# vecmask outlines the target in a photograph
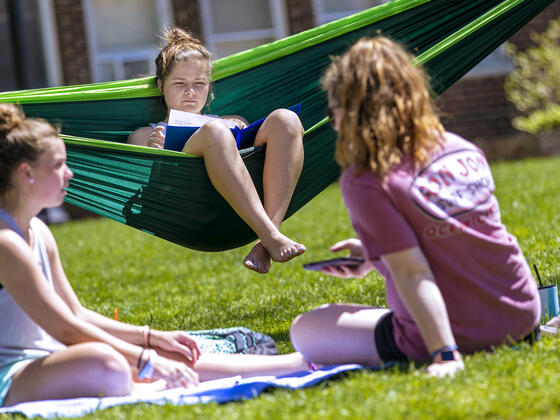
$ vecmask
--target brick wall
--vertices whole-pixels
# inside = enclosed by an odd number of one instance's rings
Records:
[[[286,6],[290,31],[290,34],[295,34],[311,28],[315,26],[314,8],[312,4],[312,0],[286,0]]]
[[[437,104],[443,115],[442,121],[447,128],[467,138],[474,140],[481,138],[497,137],[515,134],[516,130],[511,125],[511,119],[515,112],[515,107],[506,99],[503,87],[505,75],[492,76],[463,79],[452,86],[438,99]]]
[[[510,120],[519,113],[511,102],[507,101],[503,87],[506,75],[496,75],[492,76],[464,78],[457,82],[438,98],[437,104],[443,115],[442,121],[448,130],[455,132],[478,144],[485,149],[490,159],[515,158],[538,152],[538,148],[534,144],[534,138],[513,128]],[[518,48],[526,48],[532,44],[530,37],[531,32],[541,32],[546,29],[550,20],[560,17],[560,1],[557,0],[511,38]]]
[[[190,31],[193,35],[199,39],[203,39],[202,34],[203,33],[202,28],[200,12],[197,0],[173,0],[172,4],[174,16],[174,23],[178,26]]]
[[[87,83],[91,82],[91,75],[87,40],[85,32],[85,25],[81,0],[54,0],[53,2],[57,28],[57,32],[61,58],[64,84],[66,85]]]
[[[510,41],[515,44],[518,48],[523,49],[533,45],[530,35],[533,32],[543,32],[548,26],[549,21],[560,17],[560,1],[556,0],[534,19],[513,36]]]

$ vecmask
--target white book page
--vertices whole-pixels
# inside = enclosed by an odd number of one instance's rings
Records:
[[[220,120],[224,122],[227,126],[231,128],[235,127],[234,121],[225,120],[218,117],[204,115],[171,109],[170,111],[168,123],[169,126],[192,127],[201,127],[204,123],[215,120]]]

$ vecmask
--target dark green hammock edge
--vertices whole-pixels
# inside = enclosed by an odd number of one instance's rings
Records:
[[[397,0],[373,9],[252,50],[218,60],[214,67],[214,91],[217,97],[209,106],[209,112],[220,114],[241,114],[251,122],[277,108],[303,103],[301,118],[306,130],[304,141],[305,157],[304,167],[286,217],[297,211],[339,176],[339,169],[333,158],[336,136],[325,121],[326,96],[320,87],[320,80],[333,55],[339,55],[360,38],[382,33],[402,42],[417,56],[416,61],[424,65],[430,75],[434,93],[440,94],[550,4],[554,0]],[[61,127],[67,147],[69,165],[75,174],[69,189],[68,202],[189,248],[206,251],[218,251],[238,247],[255,239],[255,235],[215,190],[208,179],[202,159],[175,152],[162,151],[123,144],[131,131],[150,122],[160,121],[165,115],[152,77],[130,81],[4,93],[0,94],[0,101],[21,102],[27,115],[45,118]],[[262,170],[265,152],[261,147],[240,151],[244,161],[262,198]]]

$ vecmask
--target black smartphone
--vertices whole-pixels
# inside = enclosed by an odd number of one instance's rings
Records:
[[[364,263],[364,259],[360,257],[339,257],[313,262],[307,263],[303,265],[303,269],[309,270],[320,271],[324,267],[336,265],[341,266],[343,265],[353,267],[358,266]]]

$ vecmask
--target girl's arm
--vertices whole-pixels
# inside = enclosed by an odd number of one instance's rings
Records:
[[[0,234],[0,282],[15,301],[28,316],[54,338],[66,345],[70,345],[88,342],[102,342],[107,344],[123,355],[133,370],[140,364],[144,349],[114,336],[92,324],[76,316],[60,295],[48,285],[32,251],[24,240],[14,232],[4,229]],[[184,363],[177,362],[163,357],[150,358],[154,368],[154,376],[165,380],[168,385],[198,383],[198,376]]]
[[[382,259],[389,269],[399,294],[413,318],[421,333],[429,353],[436,353],[441,349],[452,348],[456,346],[445,304],[440,290],[435,281],[427,260],[419,247],[414,247],[405,250],[383,255]],[[444,361],[439,353],[434,356],[433,364],[428,367],[428,372],[437,376],[454,373],[463,368],[460,352],[453,350],[454,360]]]
[[[200,351],[196,342],[185,331],[173,331],[167,332],[150,329],[146,326],[136,326],[113,320],[82,306],[66,276],[61,263],[56,241],[47,226],[39,220],[36,225],[40,230],[48,252],[55,289],[57,293],[76,317],[85,322],[91,324],[116,337],[131,344],[139,346],[157,348],[180,354],[186,358],[185,362],[192,364],[199,358]]]
[[[48,285],[32,251],[24,240],[14,232],[3,230],[0,234],[0,281],[16,302],[27,315],[53,337],[64,344],[68,345],[91,341],[98,341],[108,343],[124,355],[131,365],[135,364],[140,356],[141,348],[121,340],[86,322],[77,317],[61,296]]]
[[[148,146],[148,141],[151,135],[154,131],[152,127],[146,126],[147,127],[142,127],[136,130],[129,135],[127,139],[127,143],[132,144],[144,146]]]

